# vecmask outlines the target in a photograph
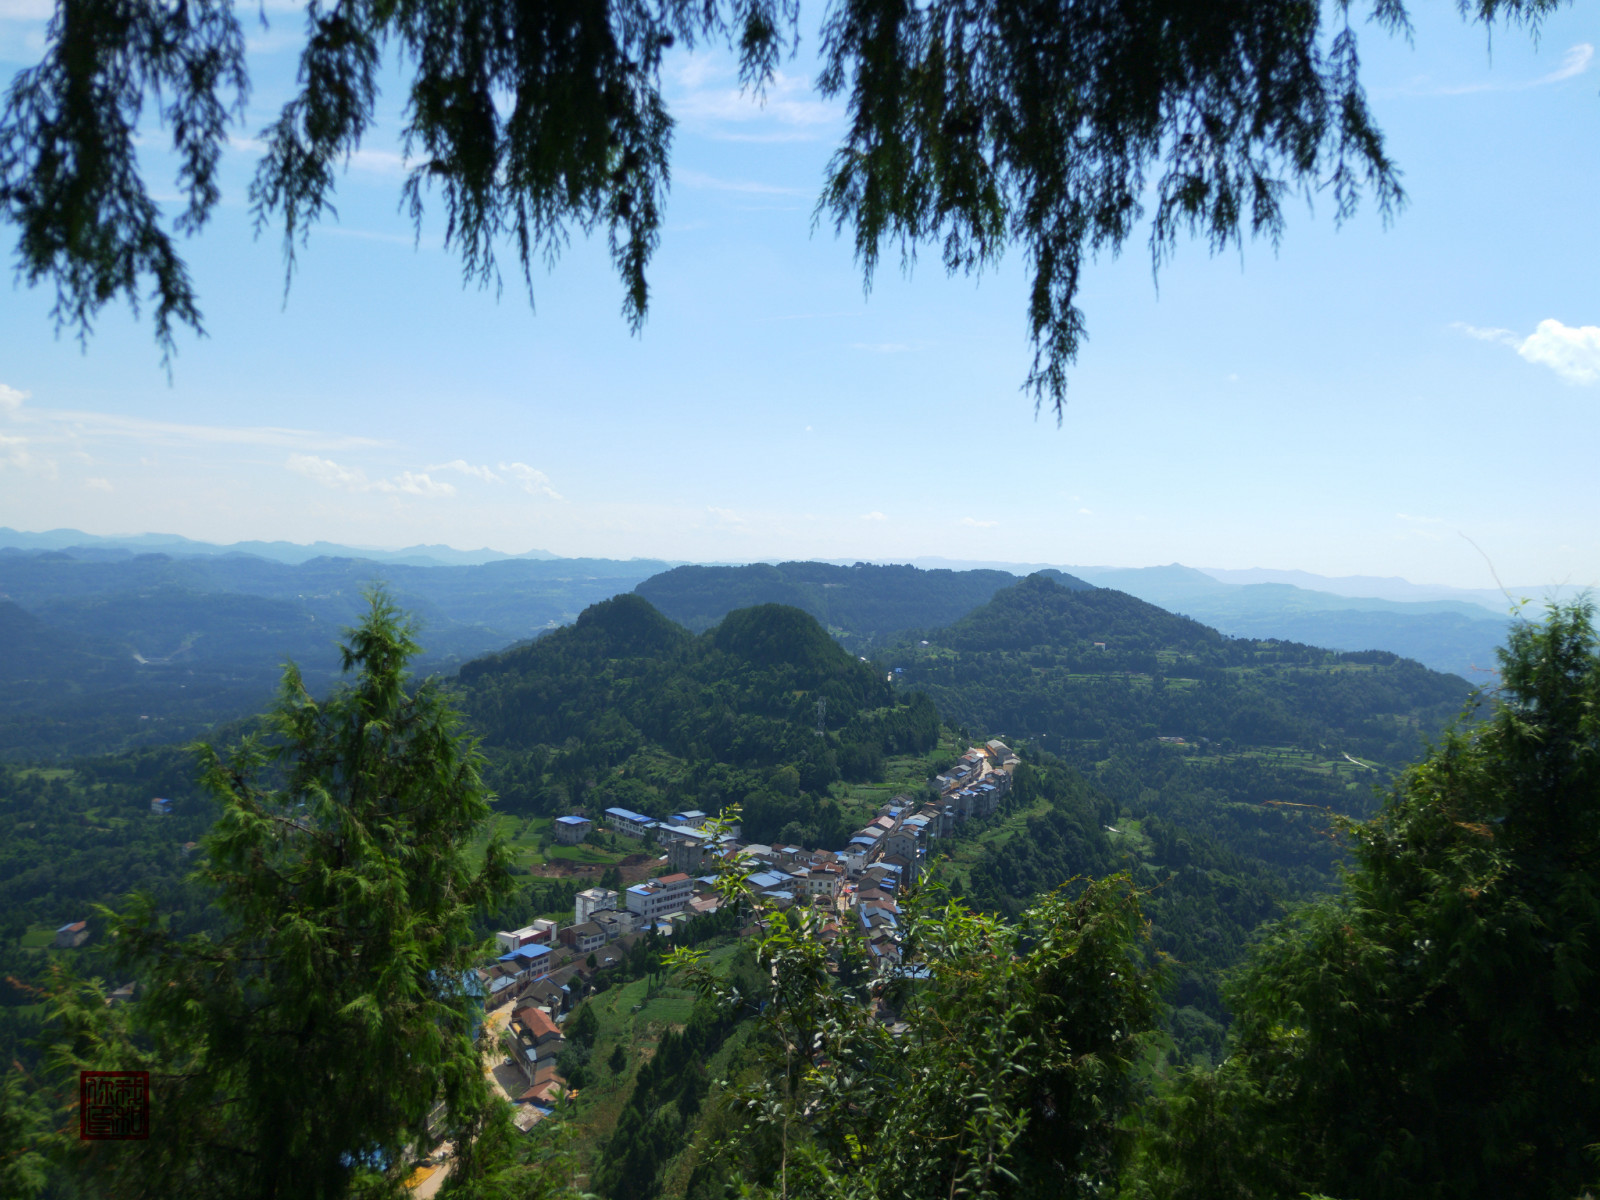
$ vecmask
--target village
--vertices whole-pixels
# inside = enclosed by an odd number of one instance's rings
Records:
[[[952,767],[932,780],[939,798],[919,804],[909,795],[895,796],[837,851],[741,841],[739,827],[692,809],[659,819],[621,808],[608,808],[595,820],[581,814],[564,815],[553,822],[556,842],[575,846],[600,829],[653,844],[661,853],[656,876],[619,890],[596,886],[577,893],[570,925],[546,919],[495,934],[499,955],[476,969],[475,978],[498,1054],[489,1072],[498,1090],[516,1106],[516,1124],[526,1130],[553,1113],[568,1087],[557,1066],[566,1043],[566,1017],[591,992],[597,974],[622,963],[634,945],[652,932],[666,939],[683,938],[690,923],[719,912],[725,902],[718,875],[732,869],[742,874],[745,891],[762,906],[780,910],[804,904],[823,918],[821,934],[826,943],[854,937],[877,972],[892,973],[900,964],[900,912],[896,897],[919,878],[932,845],[970,820],[993,815],[1009,789],[1018,758],[1002,741],[968,749]],[[747,934],[756,928],[742,912],[733,928]]]

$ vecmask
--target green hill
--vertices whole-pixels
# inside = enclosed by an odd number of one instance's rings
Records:
[[[1061,769],[1030,814],[1019,814],[1009,831],[960,850],[951,876],[971,903],[1014,914],[1036,893],[1095,865],[1067,802],[1094,810],[1111,833],[1114,861],[1153,889],[1149,904],[1158,944],[1180,963],[1176,1001],[1193,1033],[1188,1049],[1219,1050],[1224,1011],[1215,985],[1220,971],[1237,961],[1254,927],[1288,903],[1334,887],[1341,850],[1330,829],[1332,814],[1368,815],[1378,786],[1414,758],[1471,699],[1466,681],[1384,652],[1342,653],[1293,643],[1238,640],[1112,589],[1070,590],[1035,574],[948,627],[903,642],[881,656],[903,687],[930,696],[945,719],[984,736],[999,734],[1043,750]]]
[[[926,696],[896,696],[879,671],[844,651],[809,615],[791,607],[766,605],[730,613],[720,625],[697,636],[667,620],[639,595],[623,595],[588,608],[575,623],[535,641],[462,666],[458,678],[464,707],[494,764],[494,779],[505,810],[539,815],[620,805],[658,817],[684,807],[715,811],[731,803],[744,803],[746,834],[836,849],[859,816],[846,802],[848,786],[882,780],[889,757],[926,754],[938,743],[939,721]]]
[[[635,590],[671,618],[696,631],[708,628],[736,609],[772,603],[794,606],[810,614],[846,645],[859,651],[908,631],[947,625],[1015,583],[1016,576],[999,570],[924,570],[904,565],[857,564],[848,567],[814,562],[790,562],[729,567],[683,566],[658,574],[640,583]],[[1089,588],[1088,584],[1057,572],[1053,573],[1063,585]]]

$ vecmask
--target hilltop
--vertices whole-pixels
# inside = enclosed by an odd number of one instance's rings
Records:
[[[531,643],[463,665],[457,678],[463,706],[494,764],[494,779],[506,811],[539,815],[620,806],[658,818],[683,807],[715,812],[730,803],[744,803],[746,831],[754,838],[834,845],[857,815],[842,808],[848,785],[882,781],[887,758],[926,754],[938,744],[939,718],[926,696],[896,694],[879,671],[842,649],[808,613],[775,604],[731,612],[718,626],[698,635],[667,619],[642,597],[628,593],[590,607],[575,623]]]
[[[708,628],[736,609],[767,603],[790,605],[810,614],[846,645],[860,651],[904,632],[948,624],[1017,582],[1015,574],[1000,570],[925,570],[910,566],[858,563],[849,567],[808,561],[733,567],[679,566],[639,583],[634,590],[673,619],[696,631]],[[1063,585],[1087,588],[1091,585],[1057,573]]]

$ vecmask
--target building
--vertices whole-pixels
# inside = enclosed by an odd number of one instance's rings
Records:
[[[709,819],[707,814],[699,810],[689,810],[685,812],[672,814],[668,818],[668,824],[689,827],[697,830],[702,829]]]
[[[581,816],[569,815],[556,818],[553,825],[556,843],[564,845],[575,845],[581,843],[593,829],[593,822]]]
[[[687,873],[678,872],[629,887],[626,893],[626,908],[637,916],[639,924],[653,923],[660,917],[687,908],[693,893],[693,880]]]
[[[519,982],[531,979],[543,973],[548,969],[551,953],[550,947],[529,944],[522,946],[510,953],[500,956],[498,962],[511,968]]]
[[[553,935],[554,923],[547,920],[540,920],[518,930],[497,932],[495,938],[503,953],[509,954],[524,946],[535,945],[550,945]]]
[[[591,917],[591,922],[601,928],[607,942],[615,941],[634,931],[637,921],[636,915],[626,910],[605,909],[594,912]]]
[[[649,816],[619,807],[605,809],[605,815],[618,832],[631,837],[642,838],[649,832],[657,828],[659,823]]]
[[[607,940],[605,929],[593,920],[561,929],[559,936],[562,943],[580,955],[590,953],[604,946]]]
[[[612,890],[596,887],[577,893],[575,899],[574,920],[578,925],[590,920],[595,912],[608,909],[616,909],[618,900],[618,893]]]
[[[75,948],[85,943],[89,937],[89,929],[86,921],[78,921],[61,926],[56,932],[54,942],[56,948]]]
[[[150,805],[152,813],[159,815],[170,815],[173,810],[173,803],[170,799],[158,798],[151,799]]]

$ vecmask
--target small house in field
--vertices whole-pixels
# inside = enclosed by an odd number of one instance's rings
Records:
[[[556,843],[563,845],[576,845],[582,842],[593,828],[593,823],[585,817],[569,815],[556,818],[554,822],[554,832]]]
[[[56,932],[54,944],[58,948],[76,948],[85,943],[89,937],[89,929],[86,921],[78,921],[61,926]]]

